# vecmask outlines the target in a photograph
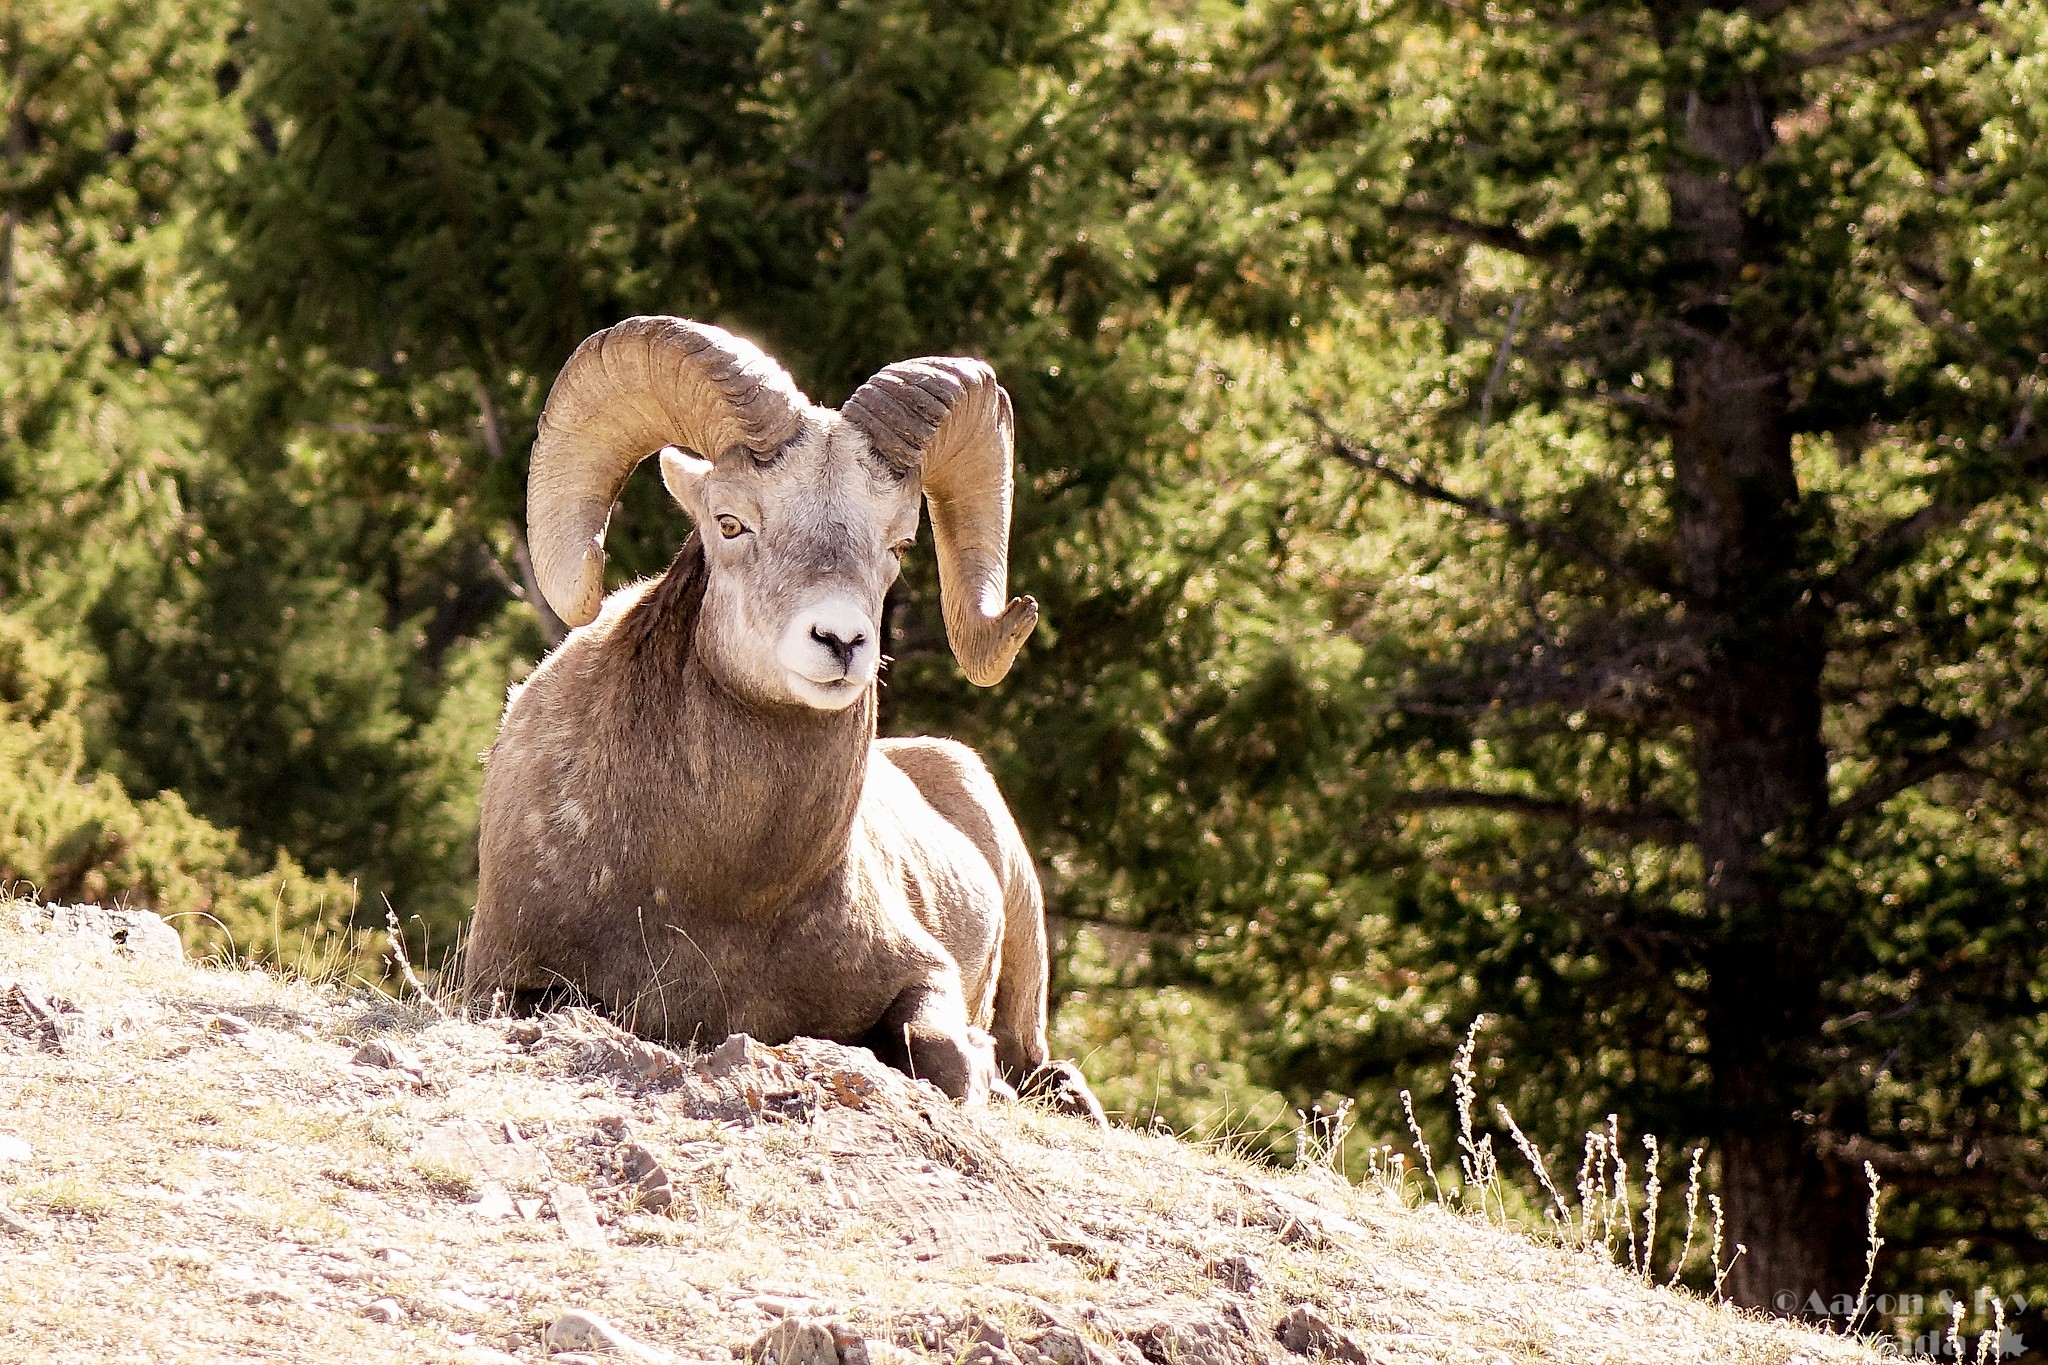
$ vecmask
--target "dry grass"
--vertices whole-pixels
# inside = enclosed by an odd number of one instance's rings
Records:
[[[686,1078],[649,1082],[594,1068],[589,1051],[509,1043],[507,1022],[442,1019],[426,1008],[259,972],[136,960],[95,940],[17,929],[0,913],[0,973],[81,1007],[63,1051],[0,1039],[0,1135],[27,1142],[30,1156],[0,1162],[0,1204],[26,1229],[0,1230],[0,1354],[10,1361],[353,1361],[356,1365],[545,1358],[540,1331],[566,1308],[590,1308],[680,1361],[740,1357],[783,1314],[834,1321],[853,1337],[948,1361],[1044,1360],[1014,1345],[1057,1322],[1098,1349],[1097,1364],[1209,1365],[1286,1353],[1272,1328],[1301,1305],[1317,1308],[1366,1360],[1434,1362],[1805,1361],[1877,1359],[1866,1347],[1652,1286],[1590,1253],[1539,1243],[1385,1187],[1356,1188],[1312,1166],[1286,1176],[1157,1135],[1090,1127],[1027,1107],[928,1116],[898,1100],[851,1107],[817,1100],[827,1053],[791,1055],[809,1101],[776,1118],[777,1096],[754,1094],[732,1122],[706,1116],[707,1086]],[[531,1167],[491,1175],[434,1139],[461,1118],[522,1139]],[[607,1224],[601,1249],[577,1249],[539,1203],[550,1184],[585,1189]],[[646,1212],[618,1167],[622,1132],[660,1155],[676,1196],[664,1213]],[[422,1076],[351,1062],[363,1041],[382,1036],[412,1053]],[[1176,1317],[1223,1324],[1223,1337],[1159,1327]],[[369,1307],[388,1298],[400,1320],[375,1321]]]

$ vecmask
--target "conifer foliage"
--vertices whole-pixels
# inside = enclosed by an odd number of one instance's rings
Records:
[[[1398,868],[1426,956],[1464,965],[1456,998],[1508,1020],[1519,1053],[1504,1060],[1541,1095],[1633,1110],[1636,1126],[1713,1146],[1734,1239],[1748,1247],[1729,1284],[1745,1303],[1826,1300],[1862,1276],[1861,1163],[1869,1160],[1900,1196],[1892,1242],[1927,1270],[1960,1248],[2022,1248],[2042,1230],[2044,1064],[2042,930],[2043,533],[2048,444],[2038,413],[2048,325],[2043,303],[2042,12],[2037,6],[1489,4],[1258,7],[1217,28],[1157,41],[1129,66],[1133,135],[1173,148],[1172,186],[1219,206],[1175,224],[1203,310],[1259,326],[1273,276],[1292,280],[1302,435],[1382,499],[1374,565],[1356,577],[1358,632],[1396,643],[1348,704],[1373,711],[1358,759],[1394,785],[1360,801],[1361,842]],[[1320,1027],[1300,1044],[1304,1071],[1352,1055],[1352,1082],[1386,1065],[1370,1028]],[[1254,248],[1218,260],[1202,228],[1226,204],[1266,224]],[[1297,985],[1307,1007],[1327,1012],[1328,978]]]
[[[960,735],[988,753],[1039,855],[1066,955],[1061,1029],[1132,1071],[1103,1087],[1180,1121],[1229,1116],[1224,1081],[1295,1101],[1358,1095],[1361,1140],[1403,1138],[1397,1092],[1441,1071],[1475,1013],[1489,1016],[1481,1076],[1553,1154],[1612,1112],[1674,1152],[1704,1141],[1742,1258],[1727,1283],[1753,1305],[1853,1290],[1862,1273],[1866,1160],[1881,1173],[1891,1283],[2048,1296],[2027,1250],[2048,1228],[2043,722],[2048,719],[2048,439],[2039,410],[2048,345],[2048,6],[1613,0],[1101,5],[1041,0],[795,0],[23,0],[0,13],[0,751],[0,876],[208,914],[258,951],[397,912],[429,961],[472,904],[478,766],[506,688],[561,630],[537,600],[520,524],[526,453],[548,381],[582,336],[633,312],[684,313],[756,337],[827,404],[896,358],[963,351],[991,358],[1018,403],[1021,463],[1014,574],[1046,607],[1039,638],[1000,689],[969,689],[947,658],[929,556],[913,555],[889,615],[885,726]],[[658,570],[684,531],[652,478],[630,483],[608,541],[619,577]]]

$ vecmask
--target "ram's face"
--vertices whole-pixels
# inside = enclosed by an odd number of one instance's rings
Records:
[[[673,497],[698,524],[709,575],[698,629],[700,652],[720,681],[746,699],[836,710],[855,702],[875,681],[879,666],[882,602],[919,524],[919,488],[916,478],[895,472],[873,455],[864,436],[829,412],[813,410],[777,460],[763,467],[741,448],[706,460],[671,449],[662,453],[663,475]]]

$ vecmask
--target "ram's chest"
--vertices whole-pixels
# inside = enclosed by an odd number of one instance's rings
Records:
[[[801,1034],[855,1041],[866,1034],[900,992],[932,968],[900,884],[879,883],[849,866],[780,904],[703,896],[702,889],[683,882],[613,883],[605,888],[611,906],[631,909],[632,934],[583,935],[544,970],[581,983],[636,1031],[677,1041],[716,1042],[731,1032],[747,1032],[770,1042]]]

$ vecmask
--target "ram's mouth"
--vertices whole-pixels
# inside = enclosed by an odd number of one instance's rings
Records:
[[[807,705],[820,710],[840,710],[850,705],[864,693],[872,680],[845,674],[837,678],[818,679],[792,673],[790,682],[797,699]]]

